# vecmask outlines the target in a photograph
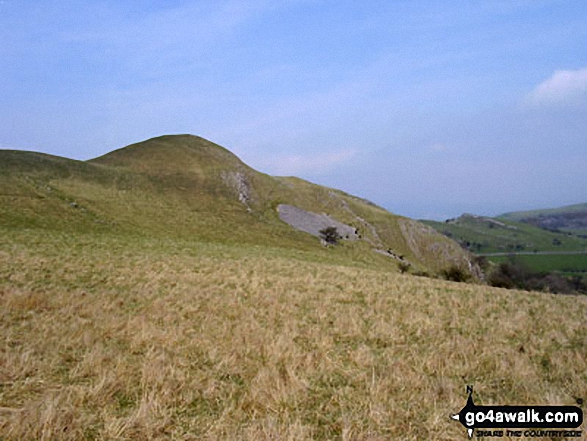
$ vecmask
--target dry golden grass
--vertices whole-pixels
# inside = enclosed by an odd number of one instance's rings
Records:
[[[587,398],[587,298],[510,291],[322,263],[313,263],[282,254],[195,245],[191,247],[123,243],[113,239],[62,242],[39,237],[38,241],[5,241],[0,249],[0,439],[58,439],[297,440],[314,439],[371,440],[467,439],[463,427],[448,418],[465,404],[465,384],[474,384],[477,404],[574,404],[577,397]]]

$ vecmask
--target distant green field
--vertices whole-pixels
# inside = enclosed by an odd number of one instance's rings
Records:
[[[523,262],[531,269],[535,271],[547,272],[548,271],[558,271],[566,273],[576,273],[587,272],[587,254],[576,254],[574,255],[519,255],[515,257]],[[500,263],[507,261],[510,257],[505,256],[489,256],[488,259],[493,262]]]

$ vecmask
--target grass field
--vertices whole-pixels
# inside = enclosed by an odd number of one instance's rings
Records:
[[[576,404],[577,398],[587,398],[587,298],[503,290],[394,273],[362,264],[338,263],[301,250],[108,235],[1,229],[0,254],[0,439],[72,440],[90,439],[295,440],[326,439],[355,440],[466,440],[464,427],[448,418],[465,404],[465,385],[475,385],[475,404]]]
[[[540,272],[557,271],[567,273],[587,273],[587,254],[553,255],[533,255],[517,255],[516,258],[525,264],[531,270]],[[507,256],[489,256],[488,259],[494,262],[499,263],[507,261],[510,258]]]

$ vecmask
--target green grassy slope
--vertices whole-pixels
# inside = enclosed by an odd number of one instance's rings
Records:
[[[411,262],[415,270],[437,271],[453,264],[469,268],[468,256],[453,242],[416,222],[392,214],[359,198],[295,178],[276,178],[255,171],[226,149],[199,137],[188,135],[176,135],[156,138],[128,146],[87,162],[77,161],[32,152],[0,151],[0,226],[12,229],[35,228],[96,234],[108,234],[137,237],[164,238],[234,245],[247,245],[299,250],[314,253],[317,259],[341,260],[395,269],[396,263],[392,258],[373,251],[391,249]],[[282,202],[316,213],[328,213],[331,217],[358,228],[363,240],[345,243],[333,249],[324,249],[315,237],[295,230],[280,220],[276,208]]]

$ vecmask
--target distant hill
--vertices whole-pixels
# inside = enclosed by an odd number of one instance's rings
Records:
[[[79,161],[38,153],[8,150],[0,151],[0,229],[44,229],[99,234],[113,234],[137,237],[176,238],[191,241],[293,249],[313,253],[319,258],[345,260],[395,268],[398,260],[408,261],[414,270],[437,272],[452,265],[474,271],[469,255],[454,242],[420,223],[391,213],[358,197],[292,177],[273,177],[254,170],[225,148],[199,137],[188,135],[170,135],[152,139],[125,147],[89,161]],[[324,248],[316,236],[319,226],[328,224],[336,225],[343,234],[342,244],[334,249]]]
[[[496,218],[464,214],[458,218],[448,220],[444,222],[428,221],[421,221],[448,237],[452,238],[471,251],[479,254],[494,253],[532,252],[556,252],[583,251],[587,250],[587,240],[579,237],[545,230],[534,225],[502,218]]]
[[[527,211],[521,211],[506,213],[502,215],[498,216],[498,218],[530,224],[544,229],[557,231],[564,231],[587,237],[587,203],[584,203],[557,208]]]

